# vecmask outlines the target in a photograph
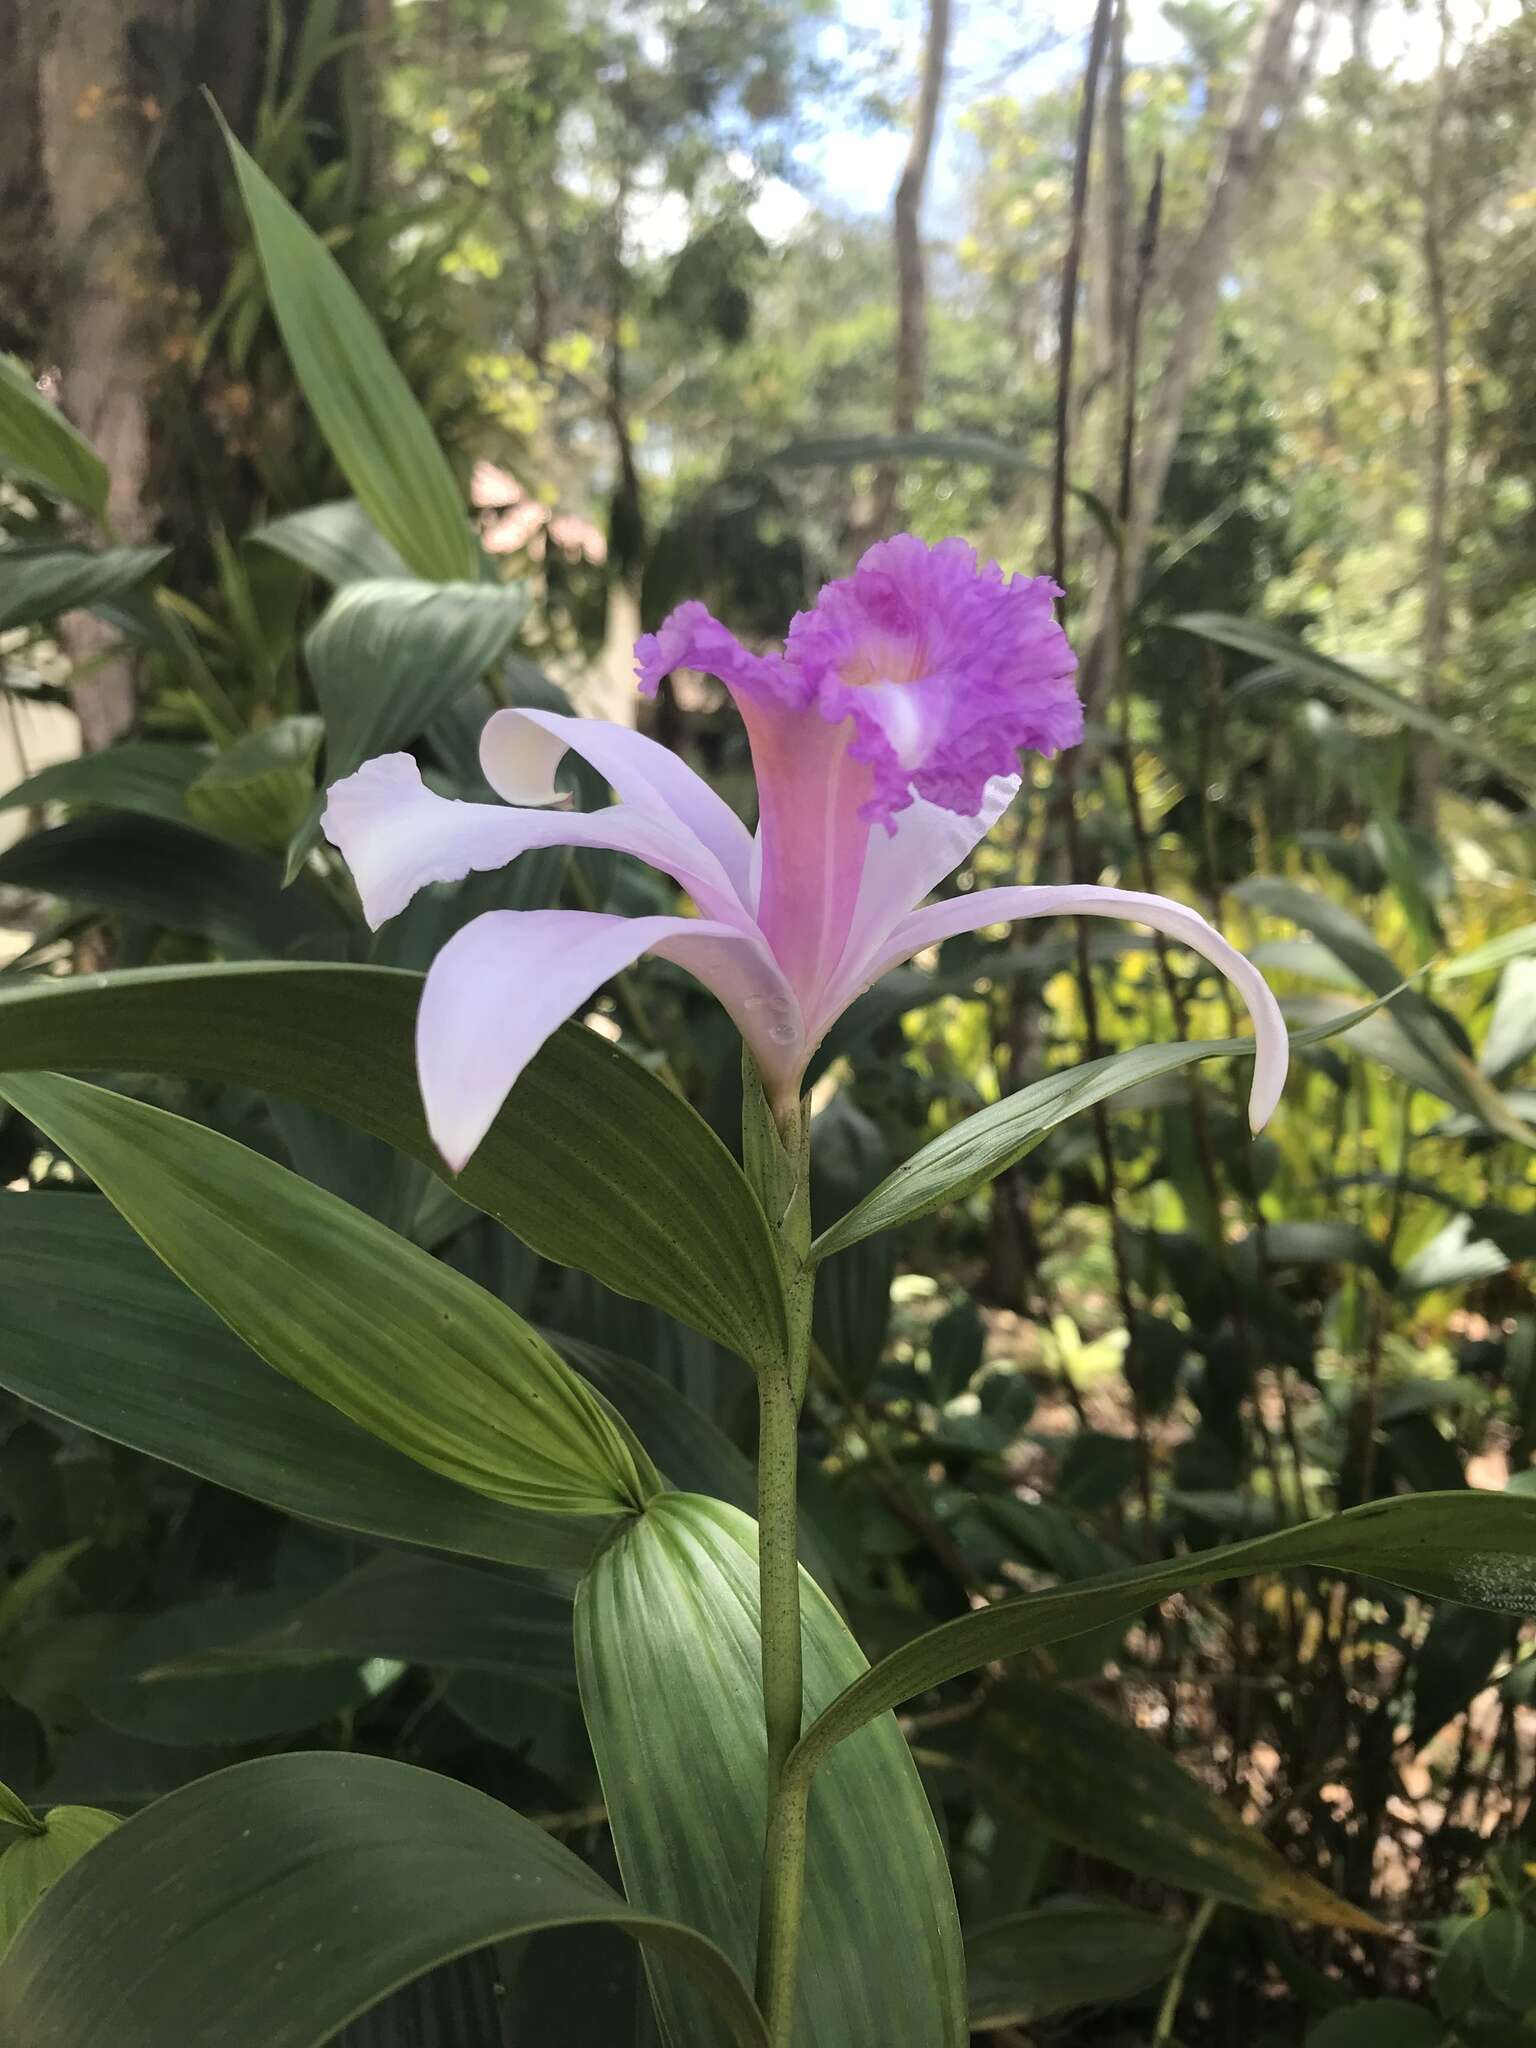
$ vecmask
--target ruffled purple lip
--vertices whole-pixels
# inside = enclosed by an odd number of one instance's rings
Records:
[[[636,647],[641,688],[649,693],[674,668],[691,667],[721,679],[748,711],[815,712],[830,724],[850,723],[849,753],[871,769],[873,787],[858,814],[865,823],[890,825],[917,796],[966,817],[979,813],[991,778],[1014,773],[1021,749],[1051,755],[1081,739],[1082,713],[1075,686],[1076,659],[1054,615],[1057,587],[1046,578],[1006,577],[995,562],[981,564],[972,546],[956,538],[931,546],[904,534],[869,549],[851,576],[826,585],[812,609],[795,615],[782,656],[751,653],[699,603],[684,604]]]

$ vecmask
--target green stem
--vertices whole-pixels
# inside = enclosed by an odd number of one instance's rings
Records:
[[[1168,2048],[1174,2039],[1173,2029],[1190,1964],[1216,1910],[1217,1900],[1208,1896],[1203,1900],[1190,1921],[1183,1946],[1173,1972],[1169,1978],[1157,2017],[1153,2039],[1153,2048]]]
[[[803,1684],[797,1546],[797,1480],[798,1408],[787,1376],[765,1374],[759,1381],[758,1503],[762,1673],[770,1808],[787,1758],[801,1731]]]
[[[809,1776],[793,1772],[781,1778],[772,1799],[765,1844],[757,1968],[756,1997],[766,2019],[770,2048],[790,2048],[801,1922],[804,1904]]]
[[[800,1736],[803,1709],[803,1670],[797,1530],[797,1467],[799,1412],[809,1374],[813,1281],[806,1263],[810,1240],[808,1111],[802,1102],[776,1117],[750,1056],[743,1067],[743,1163],[774,1237],[783,1285],[787,1337],[781,1361],[759,1375],[758,1524],[762,1685],[766,1742],[766,1814],[758,1952],[758,1995],[774,2048],[789,2048],[794,2002],[797,1946],[805,1883],[806,1781],[792,1785],[784,1767]]]

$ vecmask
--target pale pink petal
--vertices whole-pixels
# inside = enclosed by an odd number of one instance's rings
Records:
[[[865,963],[882,949],[898,925],[946,877],[962,864],[987,836],[1019,792],[1020,777],[995,777],[987,786],[983,809],[970,818],[918,798],[896,815],[892,829],[871,833],[859,889],[846,944],[829,997],[834,1016],[870,980]]]
[[[745,923],[714,862],[690,834],[622,804],[588,815],[562,810],[523,810],[443,798],[426,788],[414,759],[403,753],[377,757],[331,787],[321,827],[348,862],[369,924],[375,929],[403,909],[420,888],[503,867],[525,852],[559,845],[631,853],[677,879],[707,910],[717,907]]]
[[[919,951],[964,931],[1033,918],[1069,915],[1111,917],[1145,924],[1202,956],[1240,990],[1255,1026],[1255,1066],[1249,1100],[1250,1123],[1258,1131],[1269,1119],[1282,1091],[1289,1060],[1289,1038],[1279,1006],[1259,970],[1230,944],[1198,913],[1161,896],[1089,885],[998,887],[929,906],[907,917],[892,933],[889,945],[869,964],[866,984]]]
[[[793,998],[760,941],[729,925],[675,917],[629,918],[598,913],[535,910],[486,912],[462,928],[439,952],[427,976],[417,1020],[417,1060],[424,1105],[431,1135],[449,1166],[458,1172],[481,1141],[524,1067],[559,1025],[647,951],[671,959],[708,985],[787,1082],[804,1064],[803,1036]]]
[[[622,803],[692,835],[720,867],[723,880],[746,904],[751,856],[751,834],[720,796],[672,751],[625,725],[534,710],[508,709],[494,713],[484,729],[480,745],[481,766],[491,786],[511,804],[550,800],[520,793],[527,789],[553,791],[553,771],[567,749],[585,759],[607,782]]]
[[[749,734],[759,797],[756,921],[794,988],[806,1019],[822,1011],[846,948],[871,838],[871,826],[860,815],[873,785],[867,766],[851,757],[844,733],[817,718],[788,712],[770,703],[743,699],[741,709]]]

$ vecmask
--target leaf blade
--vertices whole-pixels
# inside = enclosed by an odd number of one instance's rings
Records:
[[[110,2038],[122,2048],[160,2048],[171,2038],[190,2048],[319,2048],[349,2021],[441,1961],[546,1927],[608,1922],[665,1951],[699,1977],[738,2048],[765,2048],[766,2036],[740,1975],[696,1932],[633,1908],[544,1831],[476,1791],[412,1767],[363,1756],[299,1754],[241,1764],[182,1789],[123,1825],[52,1889],[0,1965],[0,2032],[33,2048],[77,2048],[81,2041]],[[145,1951],[144,1899],[155,1897],[160,1939]]]

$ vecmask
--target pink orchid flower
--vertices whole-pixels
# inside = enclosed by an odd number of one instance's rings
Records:
[[[731,693],[747,727],[758,787],[759,825],[753,835],[708,784],[663,746],[622,725],[531,710],[497,711],[481,736],[481,767],[503,806],[444,799],[428,789],[409,754],[377,757],[331,788],[323,829],[350,865],[371,927],[397,915],[421,887],[500,867],[537,847],[587,847],[633,854],[676,880],[699,914],[637,917],[552,909],[487,911],[446,943],[428,973],[418,1016],[417,1059],[428,1125],[448,1165],[458,1171],[482,1139],[523,1068],[561,1022],[643,954],[680,965],[715,993],[750,1046],[780,1113],[796,1101],[809,1060],[834,1021],[860,993],[901,962],[960,931],[1061,914],[1121,917],[1149,926],[1206,958],[1240,989],[1255,1023],[1256,1055],[1249,1114],[1256,1129],[1270,1116],[1284,1080],[1289,1044],[1277,1004],[1258,971],[1196,912],[1157,895],[1093,886],[997,887],[918,907],[985,837],[1019,789],[1018,750],[1052,754],[1082,737],[1074,657],[1055,618],[1048,579],[1009,578],[956,538],[931,547],[905,534],[877,545],[792,622],[783,654],[751,653],[699,603],[685,603],[635,650],[643,691],[681,667],[715,676]],[[553,775],[567,750],[584,758],[610,785],[618,801],[586,815],[565,809]]]

